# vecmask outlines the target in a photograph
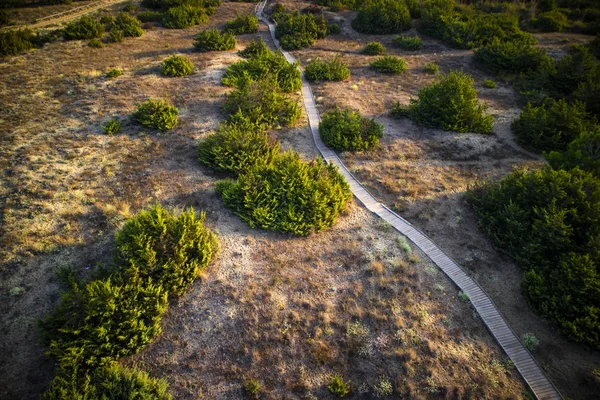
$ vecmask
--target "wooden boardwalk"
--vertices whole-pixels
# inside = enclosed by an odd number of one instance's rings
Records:
[[[546,376],[529,351],[524,347],[517,336],[508,325],[491,299],[475,281],[467,275],[463,269],[449,257],[427,236],[373,197],[348,170],[336,154],[323,143],[318,132],[320,119],[309,84],[302,76],[302,94],[310,128],[317,148],[327,162],[336,165],[345,177],[354,195],[367,209],[376,214],[391,225],[398,231],[407,237],[435,263],[467,296],[489,330],[512,361],[519,372],[537,398],[541,400],[562,399],[562,396]],[[267,0],[264,0],[256,6],[256,14],[268,26],[275,44],[279,48],[279,43],[274,34],[275,28],[273,23],[263,16],[263,11]],[[290,62],[296,62],[295,58],[286,51],[282,50],[283,55]]]

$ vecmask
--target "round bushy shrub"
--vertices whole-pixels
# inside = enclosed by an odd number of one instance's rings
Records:
[[[201,163],[217,171],[228,172],[238,174],[247,171],[255,166],[269,164],[279,155],[280,149],[279,143],[263,131],[262,127],[250,121],[251,120],[238,112],[229,123],[220,125],[216,133],[209,136],[198,145],[198,156]]]
[[[364,47],[362,51],[364,54],[371,55],[378,55],[385,54],[386,50],[385,46],[382,43],[374,41],[369,43]]]
[[[153,100],[151,99],[146,102],[138,105],[136,110],[133,115],[137,122],[138,122],[144,126],[151,128],[155,128],[164,131],[170,130],[176,126],[178,122],[178,110],[176,107],[172,106],[165,100]]]
[[[100,38],[104,33],[104,26],[92,17],[86,15],[81,17],[78,21],[69,23],[67,25],[63,30],[63,36],[65,40],[78,40]]]
[[[127,12],[134,12],[137,8],[137,6],[135,4],[131,3],[126,3],[122,10],[122,11]]]
[[[426,73],[433,74],[437,74],[439,71],[439,66],[436,64],[432,62],[428,62],[430,63],[426,63],[423,68]]]
[[[108,135],[114,135],[114,134],[119,132],[121,128],[121,122],[117,119],[113,118],[103,125],[103,131]]]
[[[233,115],[239,111],[243,116],[248,118],[253,123],[260,126],[264,129],[276,126],[289,126],[295,122],[301,116],[301,111],[296,100],[288,99],[278,86],[273,76],[268,76],[255,82],[249,81],[233,92],[228,95],[224,105],[224,109],[228,114]]]
[[[123,31],[114,27],[113,27],[109,33],[108,41],[112,43],[120,43],[124,41],[125,36]]]
[[[563,152],[557,151],[553,151],[549,153],[544,153],[549,164],[556,170],[560,169],[569,170],[578,167],[582,170],[591,172],[600,178],[600,125],[596,125],[588,132],[584,132],[569,144],[567,150]]]
[[[161,73],[166,76],[177,77],[189,75],[193,73],[194,67],[191,61],[187,57],[179,55],[174,55],[164,60],[161,66]]]
[[[518,73],[534,71],[538,69],[543,63],[553,62],[546,54],[543,49],[535,48],[529,43],[518,41],[509,41],[493,40],[490,44],[475,50],[474,59],[487,70],[496,73],[504,72],[511,73]]]
[[[91,39],[88,43],[88,45],[89,47],[97,49],[102,48],[104,47],[103,42],[96,38],[95,39]]]
[[[261,37],[257,39],[253,39],[249,45],[245,49],[238,52],[241,57],[248,58],[259,58],[263,56],[268,55],[272,52],[265,42]]]
[[[122,31],[125,37],[138,37],[142,36],[144,32],[141,26],[141,21],[134,17],[126,13],[122,12],[115,18],[112,29],[118,30]]]
[[[563,99],[555,100],[549,99],[539,107],[533,107],[530,103],[512,123],[511,127],[519,143],[524,147],[538,151],[562,151],[566,149],[569,143],[585,132],[589,131],[593,126],[585,104],[577,101],[569,103]]]
[[[29,50],[33,47],[31,40],[34,36],[31,30],[26,29],[24,30],[11,30],[0,32],[0,56],[12,56],[23,52]]]
[[[567,17],[558,10],[554,10],[552,11],[546,12],[539,15],[534,22],[536,28],[543,32],[558,32],[562,31],[568,22]]]
[[[142,22],[160,22],[162,21],[164,16],[162,12],[156,11],[144,11],[139,13],[135,16]]]
[[[386,73],[398,74],[406,71],[407,68],[405,60],[398,57],[392,56],[384,56],[378,58],[370,64],[371,68],[379,72]]]
[[[224,30],[231,33],[235,35],[254,33],[258,32],[259,27],[258,18],[251,14],[244,16],[238,15],[235,19],[227,21],[225,24]]]
[[[301,14],[297,12],[292,14],[282,14],[278,21],[275,30],[275,36],[279,41],[282,48],[288,50],[295,50],[312,46],[317,39],[324,38],[327,34],[327,22],[323,15],[316,17],[312,14]]]
[[[319,125],[319,133],[324,143],[331,148],[342,151],[358,151],[367,150],[375,146],[379,143],[379,139],[383,136],[383,126],[379,124],[372,119],[362,117],[359,112],[348,109],[341,110],[337,108],[324,114]]]
[[[96,369],[91,372],[74,371],[70,372],[62,371],[54,378],[48,391],[42,396],[42,400],[89,399],[121,399],[160,400],[172,400],[172,396],[167,392],[168,386],[165,380],[152,378],[145,372],[138,370],[126,368],[115,363],[109,366]]]
[[[391,34],[401,32],[411,28],[412,24],[410,13],[408,8],[404,2],[395,0],[379,0],[368,3],[361,9],[358,14],[352,22],[352,28],[361,33],[372,34]]]
[[[393,39],[393,44],[402,49],[412,51],[420,50],[422,47],[422,41],[420,37],[416,36],[410,36],[400,35]]]
[[[329,60],[322,60],[319,58],[314,59],[308,63],[305,69],[305,77],[310,81],[318,81],[322,80],[335,81],[341,81],[346,79],[350,76],[350,72],[346,64],[342,60],[340,56],[337,56]]]
[[[420,125],[431,127],[437,127],[449,131],[487,133],[492,132],[493,122],[493,117],[485,114],[483,105],[479,104],[476,91],[473,87],[474,80],[468,75],[462,72],[453,72],[443,76],[436,82],[419,90],[418,99],[410,99],[409,114],[414,122]]]
[[[170,8],[163,14],[163,25],[168,28],[175,29],[182,29],[208,22],[208,16],[204,8],[195,6],[188,4],[184,4],[179,6]]]
[[[259,228],[304,236],[332,225],[351,197],[348,184],[334,166],[328,165],[320,158],[310,163],[303,162],[298,154],[293,152],[286,152],[275,159],[273,163],[256,167],[240,175],[237,182],[222,181],[217,184],[217,192],[223,199],[224,203],[253,228]]]
[[[230,33],[222,33],[216,29],[208,29],[197,34],[194,39],[194,46],[197,51],[205,52],[210,51],[219,51],[232,50],[235,46],[236,41],[234,35]]]
[[[158,204],[156,204],[127,221],[123,227],[116,235],[117,261],[122,267],[120,273],[126,283],[131,278],[158,285],[162,290],[170,295],[181,295],[194,281],[201,270],[206,268],[218,249],[218,245],[215,235],[204,226],[205,213],[197,214],[192,207],[178,214],[173,214]]]

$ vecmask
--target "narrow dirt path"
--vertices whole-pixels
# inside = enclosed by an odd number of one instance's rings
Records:
[[[302,94],[307,114],[309,125],[317,148],[327,162],[336,165],[347,180],[354,195],[368,210],[374,213],[394,227],[398,231],[407,237],[418,247],[467,295],[489,330],[512,361],[519,372],[537,398],[543,400],[563,399],[561,395],[545,374],[529,351],[524,347],[515,333],[508,325],[491,299],[475,281],[455,262],[449,257],[427,236],[383,204],[378,202],[347,169],[338,156],[323,143],[318,132],[318,127],[320,119],[308,81],[302,76]],[[256,14],[268,27],[276,47],[280,49],[279,43],[275,36],[275,26],[262,14],[267,1],[264,0],[256,6]],[[285,50],[281,50],[286,59],[290,62],[295,62],[295,58]]]

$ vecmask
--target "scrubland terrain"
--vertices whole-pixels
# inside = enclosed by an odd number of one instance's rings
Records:
[[[94,50],[83,41],[59,42],[1,61],[0,165],[3,172],[0,196],[2,210],[0,248],[2,285],[0,398],[38,398],[53,377],[55,362],[46,356],[37,323],[60,300],[56,269],[68,264],[84,276],[112,258],[113,233],[132,215],[155,201],[176,209],[190,206],[207,212],[207,225],[219,235],[221,250],[216,260],[187,294],[172,302],[162,322],[163,334],[141,352],[123,362],[167,380],[174,398],[241,398],[249,378],[262,383],[262,398],[334,398],[325,388],[335,373],[351,381],[355,398],[373,398],[377,386],[388,380],[398,398],[529,398],[526,386],[478,317],[453,284],[398,233],[353,202],[331,229],[302,238],[251,229],[225,207],[213,189],[220,176],[197,163],[196,146],[226,118],[221,110],[224,94],[232,91],[219,82],[226,68],[256,35],[241,35],[233,51],[194,53],[191,37],[208,27],[220,27],[239,13],[252,13],[255,4],[223,2],[205,25],[174,31],[146,22],[144,36]],[[544,159],[521,148],[514,140],[509,126],[521,107],[511,86],[500,83],[497,89],[482,88],[482,80],[490,78],[472,65],[472,51],[450,49],[438,41],[424,36],[424,50],[409,53],[390,46],[391,36],[363,35],[349,27],[354,11],[324,14],[342,25],[342,33],[318,41],[313,47],[292,53],[304,64],[314,58],[342,55],[352,74],[347,81],[319,83],[312,85],[321,112],[336,106],[351,107],[383,124],[386,130],[379,146],[369,152],[341,154],[344,162],[373,194],[428,234],[484,287],[517,334],[532,332],[541,340],[534,356],[566,397],[593,399],[600,389],[599,379],[590,372],[600,364],[599,354],[560,338],[552,325],[530,309],[519,289],[522,272],[508,256],[498,251],[477,227],[474,213],[465,205],[464,191],[476,182],[505,176],[516,166],[540,166]],[[460,134],[418,127],[409,121],[390,118],[389,110],[397,100],[404,104],[435,77],[423,72],[423,64],[434,61],[443,73],[460,68],[473,76],[481,99],[496,118],[492,135]],[[125,117],[147,98],[167,98],[180,109],[179,125],[167,134],[141,127]],[[372,39],[388,45],[388,52],[406,58],[409,70],[403,75],[383,76],[367,68],[371,58],[359,52]],[[308,160],[318,156],[303,116],[295,127],[272,130],[276,138]],[[160,63],[171,54],[185,54],[196,65],[194,74],[179,79],[160,76]],[[567,34],[542,35],[540,41],[560,54],[566,36],[577,42],[582,36]],[[121,134],[105,136],[100,126],[114,116],[125,121]],[[118,66],[124,75],[108,80],[105,73]],[[308,3],[283,1],[288,9],[308,7]],[[258,35],[272,45],[267,29],[262,24]]]

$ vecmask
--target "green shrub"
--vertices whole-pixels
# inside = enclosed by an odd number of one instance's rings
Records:
[[[120,273],[125,283],[138,278],[145,286],[158,285],[165,292],[170,295],[182,295],[198,276],[199,272],[207,267],[209,262],[218,250],[218,245],[215,235],[203,226],[205,214],[198,214],[191,208],[176,215],[157,204],[141,212],[134,218],[128,220],[116,236],[117,261],[120,266]]]
[[[334,375],[331,379],[327,387],[328,390],[339,397],[344,397],[350,393],[350,382],[344,382],[342,375]]]
[[[339,34],[342,32],[342,28],[338,23],[327,24],[327,35],[335,34]]]
[[[383,56],[378,58],[370,64],[371,68],[379,72],[386,73],[391,73],[396,74],[404,72],[407,68],[405,60],[398,57],[392,56]]]
[[[104,15],[99,19],[100,23],[108,27],[113,24],[115,18],[110,15]]]
[[[122,31],[125,37],[138,37],[142,36],[144,32],[141,26],[141,22],[136,18],[126,13],[122,12],[117,15],[115,19],[112,29],[118,30]]]
[[[123,73],[120,69],[116,68],[113,68],[107,72],[106,77],[110,79],[118,77],[122,75]]]
[[[410,36],[400,35],[393,39],[393,44],[404,50],[414,51],[422,49],[422,41],[420,37],[416,36]]]
[[[498,40],[494,40],[492,43],[475,51],[474,58],[484,69],[496,73],[504,72],[505,73],[523,73],[537,70],[543,64],[552,61],[546,54],[544,50],[536,48],[527,43],[517,41],[507,42]]]
[[[273,52],[260,42],[256,42],[255,44],[251,44],[247,49],[241,52],[242,55],[248,55],[249,60],[244,60],[230,65],[225,72],[221,82],[227,86],[241,87],[250,82],[259,80],[269,75],[275,78],[278,87],[285,92],[292,92],[301,88],[302,84],[301,77],[301,73],[298,69],[298,63],[288,63],[284,56],[279,52]]]
[[[102,128],[107,135],[112,135],[119,132],[121,128],[121,122],[117,119],[114,119],[114,118],[105,123]]]
[[[257,16],[250,14],[243,16],[238,14],[235,19],[227,21],[225,24],[224,30],[231,33],[235,35],[254,33],[258,32],[259,25]]]
[[[346,201],[352,196],[348,185],[334,166],[328,165],[320,158],[310,163],[303,162],[297,153],[287,152],[276,158],[273,163],[263,166],[258,166],[240,175],[237,182],[222,181],[217,184],[217,193],[222,196],[224,203],[253,228],[260,228],[304,236],[332,225],[338,214],[344,209]]]
[[[267,45],[261,37],[257,39],[253,39],[249,45],[245,49],[238,52],[241,57],[248,58],[259,58],[266,55],[270,55],[272,52],[270,48]]]
[[[342,151],[358,151],[367,150],[375,146],[379,143],[379,139],[383,136],[383,126],[379,124],[372,119],[362,117],[359,112],[348,109],[339,110],[339,108],[324,114],[319,125],[319,133],[324,143],[331,148]]]
[[[102,48],[104,47],[103,42],[98,39],[92,39],[88,42],[88,46],[95,49]]]
[[[234,114],[240,111],[243,116],[248,118],[253,123],[257,125],[262,125],[266,129],[276,126],[289,126],[295,122],[301,116],[301,111],[296,100],[289,99],[281,92],[273,76],[268,76],[255,82],[249,81],[236,90],[229,94],[224,105],[224,110],[230,114]]]
[[[567,150],[563,152],[553,151],[545,155],[550,165],[555,169],[562,169],[569,170],[578,167],[585,171],[591,172],[600,178],[600,126],[597,125],[589,131],[581,133],[576,139],[569,143]]]
[[[539,344],[539,340],[536,338],[534,334],[530,333],[525,333],[521,336],[521,340],[523,344],[529,351],[533,351],[537,348]]]
[[[191,61],[187,57],[179,55],[174,55],[164,60],[161,66],[161,73],[166,76],[177,77],[189,75],[193,73],[194,67]]]
[[[483,86],[486,88],[493,89],[497,88],[497,83],[492,80],[487,79],[483,81]]]
[[[554,10],[540,14],[534,22],[534,26],[539,30],[543,32],[558,32],[562,31],[567,24],[567,17],[558,10]]]
[[[476,91],[473,87],[473,79],[467,74],[460,72],[453,72],[443,76],[436,82],[419,90],[418,99],[410,99],[410,115],[414,122],[420,125],[431,127],[436,127],[446,130],[460,132],[469,132],[488,133],[492,131],[493,123],[493,117],[485,114],[483,106],[479,104]]]
[[[120,43],[124,41],[125,36],[123,31],[118,29],[113,28],[109,33],[109,36],[108,41],[112,43]]]
[[[439,66],[436,64],[431,62],[424,64],[424,71],[427,73],[433,74],[437,74],[439,71]]]
[[[598,34],[597,34],[594,40],[590,42],[588,46],[589,46],[590,51],[595,55],[595,57],[600,59],[600,33]]]
[[[401,1],[389,0],[380,0],[367,3],[362,7],[352,23],[352,28],[360,33],[373,34],[391,34],[401,32],[411,28],[412,24],[409,10],[405,3]]]
[[[197,34],[194,39],[194,46],[197,51],[205,52],[210,51],[219,51],[232,50],[235,46],[235,36],[230,33],[222,33],[216,29],[208,29]]]
[[[247,395],[252,396],[256,396],[261,390],[261,386],[259,382],[253,379],[249,379],[246,384],[244,388]]]
[[[170,8],[163,15],[163,25],[168,28],[175,29],[182,29],[208,22],[208,16],[204,8],[186,4],[184,4],[179,6]]]
[[[178,122],[178,109],[164,100],[154,100],[150,99],[146,103],[138,104],[137,109],[133,114],[134,119],[139,123],[146,127],[158,129],[162,131],[166,131],[174,128]]]
[[[124,399],[171,400],[172,396],[167,391],[168,386],[165,380],[151,378],[147,373],[138,370],[125,368],[116,363],[106,367],[99,368],[91,372],[67,372],[63,370],[54,378],[48,391],[42,396],[42,400],[89,399]]]
[[[220,125],[216,133],[209,136],[198,145],[198,156],[201,163],[217,171],[228,172],[237,174],[247,171],[256,166],[262,166],[270,164],[280,152],[280,147],[278,142],[264,132],[263,127],[254,123],[238,112],[229,123]]]
[[[335,81],[341,81],[346,79],[350,76],[350,72],[346,64],[342,60],[340,56],[337,56],[329,60],[322,60],[319,58],[314,59],[308,63],[305,69],[305,77],[310,81],[318,81],[322,80]]]
[[[10,21],[9,15],[8,14],[5,10],[1,9],[0,10],[0,26],[8,25]]]
[[[0,56],[13,56],[31,49],[33,47],[31,40],[33,36],[33,32],[27,29],[25,30],[11,30],[0,32]]]
[[[327,22],[323,16],[316,17],[312,14],[301,14],[297,12],[292,14],[282,14],[275,29],[275,35],[283,49],[288,50],[294,50],[312,46],[317,39],[325,38],[327,31]]]
[[[600,285],[600,277],[598,272],[600,245],[596,239],[600,234],[600,179],[577,168],[569,171],[546,169],[534,171],[517,170],[498,182],[479,185],[468,191],[468,200],[476,213],[479,225],[497,246],[506,251],[524,270],[522,289],[533,309],[559,324],[561,333],[569,339],[583,343],[596,349],[600,349],[600,301],[597,295]]]
[[[391,396],[393,393],[393,387],[391,382],[387,376],[381,375],[373,386],[373,391],[376,397],[379,398]]]
[[[84,15],[78,21],[69,23],[67,25],[63,30],[63,36],[65,40],[78,40],[100,38],[104,33],[104,26],[99,22],[90,16]]]
[[[145,11],[138,13],[136,17],[142,22],[160,22],[163,20],[164,16],[165,15],[161,12],[153,11]]]
[[[385,46],[382,43],[374,41],[367,44],[364,48],[362,52],[365,54],[370,55],[378,55],[385,54],[386,50]]]
[[[131,3],[126,3],[122,10],[122,11],[127,12],[132,12],[136,11],[137,7],[135,4]]]
[[[530,103],[512,123],[511,127],[516,137],[518,143],[527,148],[539,151],[562,151],[566,149],[569,143],[592,128],[594,123],[590,120],[584,104],[576,101],[570,104],[564,100],[558,100],[548,99],[546,103],[538,107],[533,107]]]

